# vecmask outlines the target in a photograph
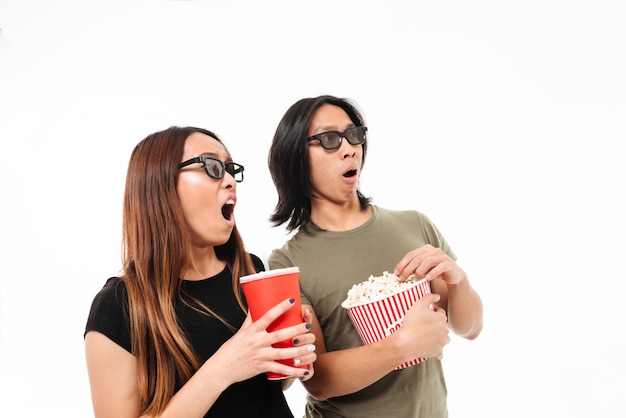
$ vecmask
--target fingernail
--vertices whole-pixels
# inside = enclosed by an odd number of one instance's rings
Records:
[[[293,365],[295,366],[299,366],[301,364],[301,360],[299,359],[294,359],[293,361]]]
[[[290,298],[289,301],[292,305],[295,301],[295,298]]]
[[[298,338],[294,338],[293,340],[293,344],[295,345],[299,344],[300,340]]]
[[[307,349],[308,352],[314,352],[316,348],[316,346],[312,344],[308,346]]]
[[[311,324],[310,323],[306,323],[305,326],[308,331],[311,327]]]

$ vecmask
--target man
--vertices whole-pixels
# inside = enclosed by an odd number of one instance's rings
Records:
[[[308,392],[306,417],[447,417],[446,388],[441,363],[443,348],[449,341],[449,330],[468,339],[476,339],[482,328],[482,303],[443,236],[426,216],[416,211],[393,211],[373,205],[359,190],[358,183],[367,149],[367,128],[357,106],[348,100],[330,96],[301,99],[290,107],[279,123],[269,152],[269,168],[278,193],[278,203],[270,219],[276,226],[286,223],[288,231],[297,231],[283,247],[272,252],[268,260],[270,269],[299,266],[303,309],[309,308],[313,312],[312,331],[316,336],[317,356],[315,376],[303,383]],[[406,316],[400,329],[385,339],[369,345],[363,345],[341,304],[352,285],[390,270],[405,280],[412,274],[430,280],[432,293],[415,303]],[[428,361],[400,370],[394,370],[397,365],[418,357],[427,357]]]

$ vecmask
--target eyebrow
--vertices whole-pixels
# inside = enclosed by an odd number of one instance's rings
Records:
[[[332,126],[322,126],[318,127],[318,129],[314,131],[313,135],[316,135],[320,133],[331,132],[343,132],[338,130],[338,128],[334,125]],[[343,130],[356,127],[356,125],[352,122]]]
[[[204,152],[199,156],[204,157],[210,157],[215,158],[225,163],[226,163],[233,160],[231,156],[229,154],[225,154],[219,153],[212,151],[208,152]],[[222,161],[222,155],[225,155],[225,157]]]

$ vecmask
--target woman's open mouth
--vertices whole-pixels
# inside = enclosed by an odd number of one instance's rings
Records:
[[[234,202],[233,200],[229,200],[222,206],[221,210],[223,217],[227,220],[231,220],[234,212]]]

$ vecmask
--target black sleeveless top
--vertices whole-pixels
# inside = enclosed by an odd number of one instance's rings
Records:
[[[293,418],[283,393],[280,381],[268,381],[264,373],[250,379],[233,384],[224,391],[204,417],[269,418]],[[94,298],[84,334],[91,330],[100,332],[131,353],[130,324],[127,308],[127,296],[124,283],[120,277],[113,277],[108,279],[104,287]],[[223,318],[236,329],[240,328],[246,316],[239,306],[232,289],[230,269],[225,268],[222,272],[213,277],[198,281],[182,281],[182,287],[184,292],[198,299]],[[224,342],[234,335],[234,332],[217,319],[199,313],[179,302],[175,307],[180,322],[195,351],[203,362],[215,353]],[[252,255],[256,270],[264,270],[263,264],[259,258]]]

